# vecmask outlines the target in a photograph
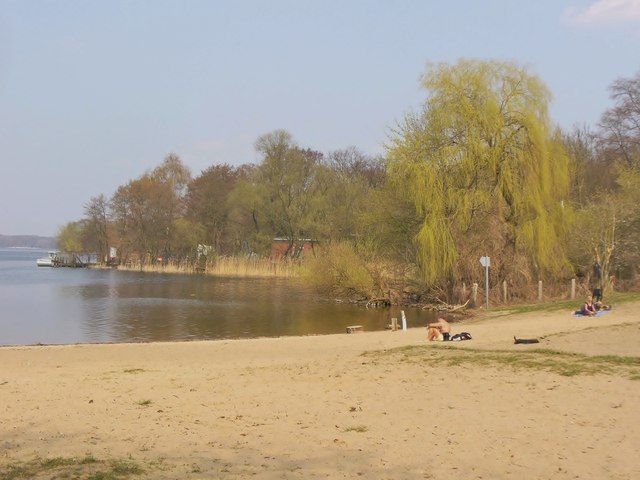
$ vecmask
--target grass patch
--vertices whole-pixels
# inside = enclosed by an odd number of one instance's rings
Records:
[[[124,479],[144,473],[143,468],[132,460],[120,460],[100,461],[89,455],[81,458],[72,457],[68,458],[62,457],[47,458],[45,459],[39,458],[29,461],[11,463],[5,466],[0,466],[0,479],[5,480],[32,479],[75,479],[98,480],[115,480]]]
[[[137,403],[137,405],[142,406],[149,406],[152,404],[152,400],[148,399],[143,399],[145,400],[139,400]]]
[[[578,297],[574,300],[552,301],[529,304],[515,305],[508,305],[492,307],[489,311],[496,312],[523,313],[546,311],[571,310],[579,310],[585,298]],[[640,293],[634,292],[628,292],[622,293],[614,292],[607,295],[605,303],[608,305],[618,305],[624,303],[640,301]]]
[[[392,356],[393,361],[424,364],[430,367],[436,366],[478,366],[488,368],[498,367],[519,370],[533,370],[546,371],[565,376],[592,375],[597,374],[615,376],[636,380],[640,380],[640,358],[636,357],[612,356],[592,356],[583,354],[563,352],[549,349],[537,349],[521,352],[502,350],[460,349],[455,347],[423,345],[403,347],[382,351],[366,352],[362,355],[374,361],[383,360],[387,363]]]

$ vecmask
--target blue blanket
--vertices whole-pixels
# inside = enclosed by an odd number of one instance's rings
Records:
[[[608,308],[607,310],[601,310],[597,312],[594,316],[600,316],[605,314],[609,312]],[[585,315],[579,312],[574,312],[574,317],[580,317],[587,316],[589,315]]]

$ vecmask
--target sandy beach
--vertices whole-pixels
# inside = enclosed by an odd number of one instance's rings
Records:
[[[488,313],[454,324],[454,332],[469,331],[474,339],[464,342],[426,342],[426,329],[285,338],[173,343],[1,347],[0,357],[0,478],[10,478],[11,466],[40,459],[89,457],[105,461],[123,459],[138,464],[143,472],[129,478],[200,479],[296,479],[319,478],[424,479],[640,479],[640,410],[640,319],[638,303],[626,303],[598,318],[575,318],[567,311],[518,314]],[[513,336],[541,339],[538,345],[514,345]],[[41,471],[37,478],[54,478],[53,473]]]

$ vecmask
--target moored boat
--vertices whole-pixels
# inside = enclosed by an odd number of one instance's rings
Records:
[[[37,259],[36,262],[38,267],[51,267],[55,266],[56,257],[58,252],[53,251],[49,251],[51,252],[48,252],[48,257],[45,257]]]

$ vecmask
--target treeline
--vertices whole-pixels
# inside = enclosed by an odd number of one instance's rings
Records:
[[[0,247],[5,248],[29,248],[50,250],[56,248],[56,239],[52,237],[46,237],[31,235],[0,235]]]
[[[559,285],[576,276],[584,287],[594,286],[593,267],[596,262],[599,286],[606,289],[615,281],[633,284],[639,263],[640,188],[640,75],[615,81],[610,88],[612,104],[593,131],[585,126],[566,133],[553,125],[547,111],[551,94],[539,78],[513,63],[461,59],[457,64],[434,64],[421,80],[429,95],[419,110],[406,116],[392,131],[384,157],[369,157],[354,147],[326,153],[299,146],[288,132],[279,129],[256,139],[255,148],[261,157],[260,164],[214,165],[194,176],[175,153],[167,156],[159,166],[117,189],[109,199],[102,194],[87,201],[84,219],[63,226],[57,242],[66,251],[91,251],[108,260],[110,247],[116,247],[120,262],[150,263],[172,259],[196,264],[204,251],[209,263],[219,256],[269,256],[274,238],[286,239],[285,256],[296,257],[304,240],[312,240],[317,247],[301,261],[304,278],[324,292],[347,297],[384,298],[393,302],[432,297],[445,301],[460,301],[462,287],[482,279],[481,256],[491,256],[491,287],[498,299],[505,280],[512,296],[526,298],[534,294],[529,286],[542,279],[546,285]]]

